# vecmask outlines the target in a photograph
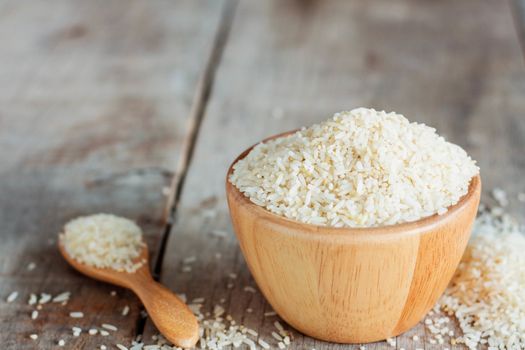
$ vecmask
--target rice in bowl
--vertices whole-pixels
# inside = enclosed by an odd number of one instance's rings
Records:
[[[309,224],[337,227],[368,227],[390,225],[413,221],[436,214],[443,214],[463,196],[467,193],[471,179],[480,172],[476,164],[461,147],[447,141],[436,133],[435,129],[419,123],[412,123],[399,114],[363,108],[359,108],[348,112],[337,113],[330,119],[289,135],[258,144],[242,159],[235,163],[229,181],[254,203],[276,214]]]

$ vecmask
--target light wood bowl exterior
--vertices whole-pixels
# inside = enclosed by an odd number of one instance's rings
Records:
[[[261,291],[277,313],[289,324],[305,334],[323,340],[342,343],[364,343],[378,341],[401,334],[417,324],[433,306],[444,291],[459,263],[468,242],[480,199],[481,181],[479,176],[472,179],[468,193],[444,215],[430,217],[414,222],[374,228],[334,228],[305,224],[276,215],[253,203],[227,180],[226,185],[227,197],[233,226],[248,266]],[[248,153],[251,148],[241,154],[232,165]],[[230,166],[228,177],[233,170]]]

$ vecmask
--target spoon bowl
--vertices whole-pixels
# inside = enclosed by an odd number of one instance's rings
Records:
[[[164,337],[177,346],[185,348],[190,348],[194,346],[199,338],[199,327],[197,319],[185,303],[170,290],[154,280],[151,275],[149,269],[148,259],[149,253],[145,245],[140,255],[136,260],[137,262],[142,261],[146,262],[133,273],[123,272],[118,271],[108,268],[99,268],[81,263],[69,255],[60,239],[58,246],[60,252],[66,261],[75,269],[83,274],[95,279],[130,289],[139,297],[153,322]]]

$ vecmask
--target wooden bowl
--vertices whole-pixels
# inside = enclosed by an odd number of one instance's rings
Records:
[[[250,147],[236,159],[228,171],[226,188],[232,223],[248,266],[261,291],[277,313],[289,324],[307,335],[323,340],[342,343],[364,343],[378,341],[401,334],[417,324],[433,306],[444,291],[459,263],[468,242],[480,199],[481,183],[479,175],[472,179],[467,194],[443,216],[436,215],[413,222],[381,227],[363,228],[336,228],[306,224],[279,216],[253,203],[228,181],[234,163],[248,154]]]

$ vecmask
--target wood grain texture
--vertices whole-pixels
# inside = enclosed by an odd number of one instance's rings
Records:
[[[63,338],[68,349],[95,348],[102,344],[128,343],[140,330],[141,304],[130,292],[86,278],[70,268],[58,253],[54,239],[64,223],[75,216],[99,212],[110,212],[137,220],[144,230],[154,258],[164,227],[162,214],[165,200],[161,190],[170,183],[184,138],[187,120],[197,85],[215,36],[222,3],[214,1],[101,1],[79,2],[54,0],[49,2],[4,1],[0,5],[0,80],[0,213],[2,242],[0,249],[0,340],[3,349],[51,349]],[[67,290],[73,294],[67,306],[46,303],[35,321],[29,315],[35,307],[26,304],[30,293],[50,293],[54,295]],[[107,337],[89,336],[85,333],[89,327],[99,327],[103,323],[115,324],[120,330]],[[13,291],[19,291],[19,299],[7,305],[3,299]],[[68,317],[70,311],[83,311],[86,316],[80,320]],[[72,337],[71,326],[84,328],[82,337]],[[120,313],[126,305],[131,308],[126,318]],[[26,269],[31,261],[37,265],[33,272]],[[39,335],[38,342],[28,338],[33,332]],[[109,296],[112,289],[119,291],[115,297]]]
[[[405,0],[368,2],[354,1],[286,1],[240,2],[207,108],[177,213],[175,225],[166,249],[162,280],[177,292],[185,293],[189,298],[205,297],[204,311],[211,311],[216,303],[223,305],[235,320],[257,330],[263,339],[276,346],[271,336],[275,317],[263,315],[271,308],[260,293],[245,292],[243,287],[255,284],[241,255],[231,229],[224,190],[224,176],[230,163],[244,149],[267,136],[321,121],[337,111],[358,106],[369,106],[403,113],[410,119],[433,125],[451,141],[460,144],[479,162],[484,183],[484,201],[491,203],[487,190],[499,185],[511,194],[511,210],[523,220],[524,205],[518,202],[514,194],[525,189],[521,174],[525,169],[525,159],[522,151],[525,131],[525,104],[522,97],[525,92],[525,73],[510,10],[506,3],[490,0],[424,2]],[[395,339],[397,349],[461,349],[461,346],[430,344],[431,337],[422,323]],[[359,349],[357,345],[343,345],[319,341],[295,331],[291,349]],[[185,272],[183,260],[191,256],[198,257],[190,272]],[[384,341],[367,345],[366,349],[391,349]],[[228,232],[224,238],[212,233],[214,229]],[[145,338],[156,331],[150,327]],[[229,277],[230,272],[238,276],[234,279]]]
[[[376,228],[334,228],[304,224],[276,215],[253,203],[232,184],[226,180],[226,192],[232,224],[248,267],[265,297],[281,317],[296,329],[315,338],[341,343],[368,343],[394,337],[406,331],[422,320],[444,291],[456,269],[466,247],[477,211],[481,192],[481,183],[478,176],[471,181],[468,193],[443,216],[435,215],[415,222]],[[233,164],[247,155],[251,148],[241,154],[229,168],[228,177],[233,173]]]

